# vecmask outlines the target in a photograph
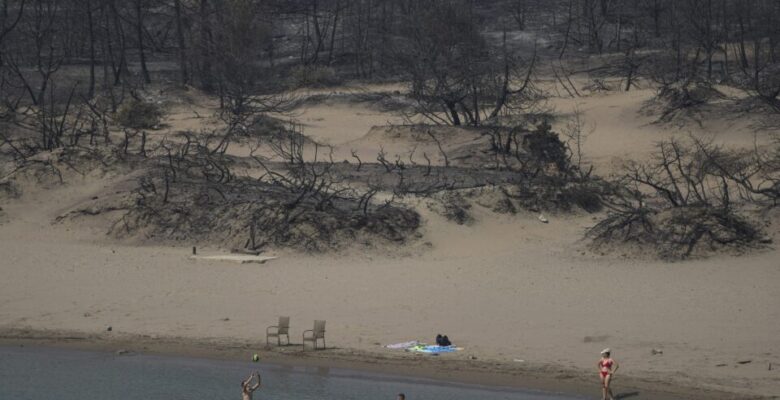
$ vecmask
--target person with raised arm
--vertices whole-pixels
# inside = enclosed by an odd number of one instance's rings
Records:
[[[250,375],[246,380],[242,381],[241,385],[242,387],[242,400],[252,400],[253,393],[259,388],[261,387],[261,377],[258,371],[253,371]],[[252,380],[256,377],[257,379],[257,384],[251,385]]]

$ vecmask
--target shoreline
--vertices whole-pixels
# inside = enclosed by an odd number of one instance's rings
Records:
[[[441,382],[501,388],[529,390],[577,396],[599,397],[600,393],[596,376],[585,371],[551,365],[541,365],[510,363],[504,361],[475,359],[458,359],[400,352],[390,354],[342,348],[302,352],[300,344],[287,346],[266,348],[258,343],[229,338],[194,338],[108,333],[98,334],[74,331],[11,329],[1,329],[0,334],[0,346],[30,346],[118,353],[136,353],[222,360],[247,360],[250,353],[257,353],[265,364],[305,367],[335,368],[410,378],[427,379]],[[664,380],[625,375],[619,375],[614,390],[617,397],[656,400],[683,400],[770,399],[773,397],[753,396],[692,386],[685,386]]]

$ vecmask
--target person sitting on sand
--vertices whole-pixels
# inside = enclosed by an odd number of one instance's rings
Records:
[[[248,378],[241,383],[242,389],[242,400],[252,400],[253,392],[261,387],[261,379],[260,375],[258,371],[254,371]],[[254,377],[257,377],[257,383],[251,387],[250,384]]]
[[[451,346],[452,344],[447,336],[448,335],[444,335],[438,334],[436,337],[436,345],[444,347]]]
[[[610,357],[610,349],[608,348],[601,351],[601,359],[598,361],[597,366],[598,367],[602,385],[602,400],[614,400],[610,385],[615,373],[619,367],[618,363]]]

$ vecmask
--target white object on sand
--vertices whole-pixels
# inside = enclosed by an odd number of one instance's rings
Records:
[[[419,343],[418,341],[414,340],[415,341],[410,341],[406,342],[387,345],[385,347],[389,349],[405,349],[418,345]]]
[[[243,263],[264,263],[270,260],[276,259],[278,257],[270,256],[251,255],[241,254],[226,254],[222,255],[211,255],[207,256],[199,255],[194,255],[190,257],[191,259],[202,260],[223,261],[227,261]]]
[[[538,217],[539,221],[544,222],[542,223],[547,223],[550,221],[542,214],[541,213]]]

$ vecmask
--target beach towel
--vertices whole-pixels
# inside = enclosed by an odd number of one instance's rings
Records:
[[[407,351],[424,353],[429,354],[433,354],[448,353],[458,351],[463,349],[453,346],[447,346],[425,345],[421,344],[408,348]]]
[[[387,345],[385,347],[389,349],[407,349],[416,346],[421,343],[415,340],[414,341],[410,341],[406,342]]]

